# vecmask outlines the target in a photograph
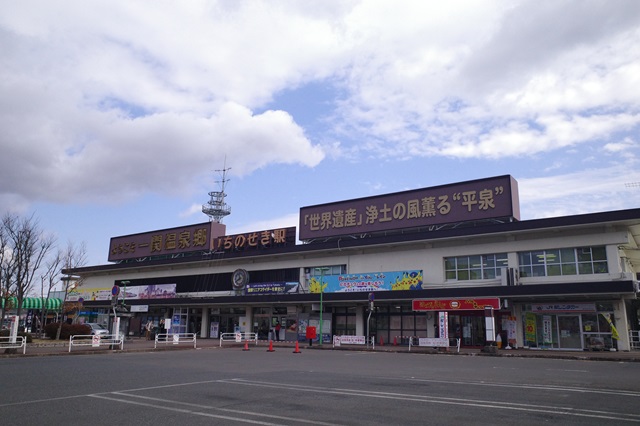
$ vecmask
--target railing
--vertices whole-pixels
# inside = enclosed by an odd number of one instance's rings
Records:
[[[89,346],[93,347],[110,346],[120,346],[120,350],[123,350],[124,339],[123,335],[71,335],[69,342],[69,351],[70,353],[73,346]]]
[[[409,352],[412,346],[416,346],[413,342],[417,340],[417,346],[424,347],[433,347],[431,348],[442,347],[447,348],[451,347],[455,347],[458,353],[460,350],[460,338],[453,339],[445,338],[422,338],[414,337],[409,339]],[[451,346],[451,340],[455,340],[456,344]]]
[[[10,349],[15,348],[17,349],[22,348],[25,355],[26,351],[26,337],[22,336],[16,336],[12,337],[10,336],[8,337],[0,337],[0,349]]]
[[[629,330],[629,341],[630,349],[633,350],[640,350],[640,331],[638,330]]]
[[[165,333],[161,334],[155,334],[154,350],[158,344],[172,344],[176,345],[179,344],[188,343],[193,344],[194,349],[196,349],[196,333]]]
[[[220,336],[220,348],[223,342],[232,342],[241,343],[246,342],[247,344],[251,341],[255,341],[256,347],[258,343],[258,337],[257,333],[241,332],[235,333],[222,333]]]

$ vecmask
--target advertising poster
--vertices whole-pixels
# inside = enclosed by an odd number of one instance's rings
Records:
[[[526,313],[525,324],[525,340],[528,342],[537,342],[536,333],[536,314],[530,313]]]
[[[551,316],[546,315],[544,316],[543,317],[543,343],[546,344],[551,344],[553,343],[552,332],[552,323]]]
[[[210,327],[210,338],[219,338],[219,323],[217,322],[211,322]]]
[[[405,271],[378,272],[370,273],[339,275],[316,276],[312,277],[309,283],[309,290],[313,293],[319,293],[322,285],[322,292],[333,293],[358,292],[389,291],[410,290],[419,290],[423,289],[423,275],[422,270],[409,270]]]
[[[448,339],[449,336],[448,331],[448,313],[446,312],[439,312],[439,337],[441,338]]]

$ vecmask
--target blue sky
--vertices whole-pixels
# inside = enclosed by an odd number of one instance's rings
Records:
[[[27,1],[6,4],[0,16],[0,213],[35,214],[44,230],[55,234],[60,244],[86,242],[89,265],[106,263],[110,237],[207,221],[199,209],[222,176],[216,171],[228,166],[227,194],[232,213],[224,222],[230,234],[298,224],[299,207],[506,174],[513,175],[519,183],[522,220],[639,207],[640,188],[627,184],[639,181],[640,79],[640,1],[483,1],[465,2],[405,1],[156,1],[153,5],[140,1]]]

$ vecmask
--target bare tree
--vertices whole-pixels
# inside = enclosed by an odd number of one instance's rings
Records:
[[[15,218],[7,221],[7,225],[6,231],[8,236],[11,253],[10,261],[13,265],[14,274],[13,285],[17,302],[16,308],[18,317],[20,317],[23,300],[33,288],[34,279],[43,261],[55,244],[55,238],[44,233],[40,228],[37,220],[36,220],[33,215],[27,218]]]
[[[86,265],[86,244],[83,242],[78,245],[68,242],[66,249],[62,252],[62,273],[65,274],[66,272]],[[60,309],[60,318],[62,318],[62,314],[64,310],[69,308],[76,309],[80,307],[77,302],[71,303],[67,302],[68,296],[70,291],[82,285],[83,281],[81,277],[75,278],[67,275],[61,279],[63,285],[64,297]],[[60,320],[56,336],[57,341],[60,337],[62,326],[62,322]]]
[[[0,223],[0,302],[1,304],[0,319],[4,319],[6,310],[13,308],[10,305],[10,299],[13,295],[13,288],[14,264],[11,260],[12,256],[12,252],[10,248],[10,241],[7,229],[10,227],[15,220],[15,216],[11,215],[5,215]]]
[[[46,320],[48,302],[52,291],[59,281],[60,277],[59,275],[63,259],[63,251],[59,249],[50,257],[49,257],[45,265],[43,273],[41,276],[41,295],[43,304],[39,321],[40,336],[42,337],[44,333],[44,327]]]

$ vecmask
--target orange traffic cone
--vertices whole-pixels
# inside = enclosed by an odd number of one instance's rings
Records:
[[[299,351],[299,345],[297,340],[296,342],[295,347],[295,351],[294,349],[293,353],[301,353],[300,349]]]
[[[274,341],[270,340],[269,347],[267,351],[268,352],[274,352],[273,346],[273,342]]]
[[[248,341],[245,341],[245,345],[243,349],[243,351],[248,351],[250,350],[248,345]]]
[[[382,336],[380,339],[380,346],[384,346],[384,342]]]

